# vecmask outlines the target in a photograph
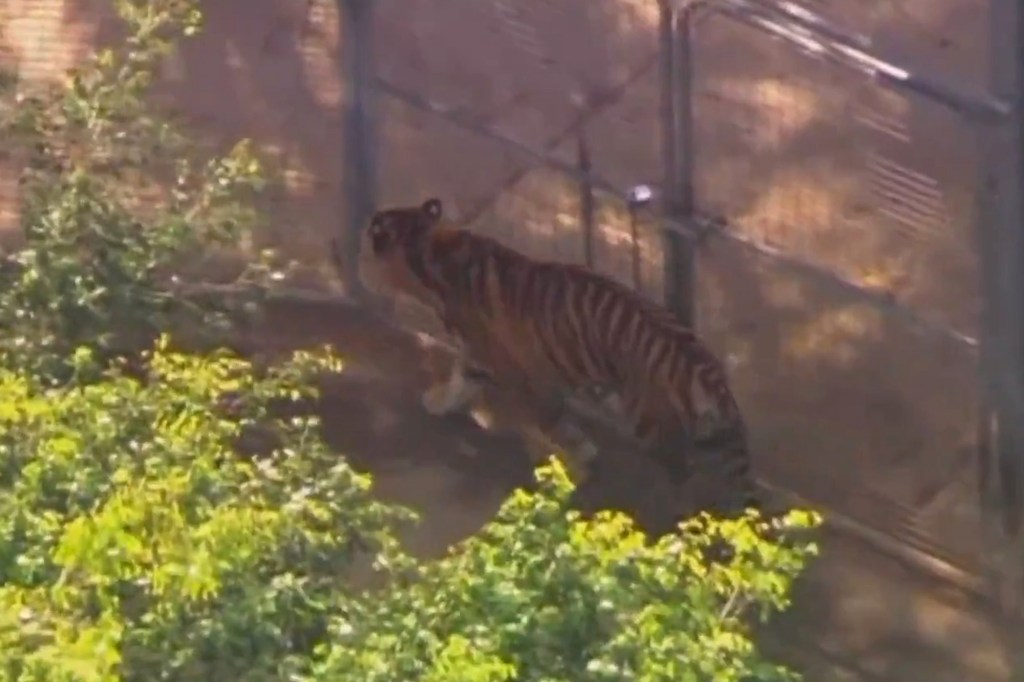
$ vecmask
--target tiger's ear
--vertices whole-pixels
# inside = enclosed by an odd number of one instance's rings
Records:
[[[421,208],[422,213],[428,217],[434,222],[439,221],[442,217],[443,213],[443,209],[441,200],[437,198],[429,198],[422,203]]]

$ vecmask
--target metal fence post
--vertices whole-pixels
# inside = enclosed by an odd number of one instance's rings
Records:
[[[344,178],[345,223],[340,227],[343,249],[344,281],[349,294],[357,298],[363,295],[356,273],[360,231],[377,207],[375,113],[373,99],[375,69],[373,63],[373,44],[374,0],[338,0],[339,15],[342,25],[342,62],[346,75],[346,95],[343,114],[344,156],[343,174]]]
[[[692,108],[693,104],[692,81],[691,22],[693,11],[691,4],[684,5],[677,13],[669,0],[659,0],[660,24],[659,36],[661,60],[661,118],[663,169],[663,211],[668,218],[684,223],[692,219],[694,210],[693,163],[694,158]],[[673,230],[666,230],[665,235],[665,303],[685,325],[695,328],[696,268],[693,240]]]
[[[1024,606],[1024,550],[1021,533],[1024,475],[1024,117],[1024,12],[1016,0],[998,0],[990,4],[991,94],[1011,104],[1013,114],[979,129],[982,155],[978,186],[979,244],[984,302],[979,360],[981,388],[981,416],[979,432],[979,484],[998,603],[1018,614]]]
[[[593,182],[591,177],[592,169],[592,163],[584,125],[578,133],[578,167],[581,175],[580,186],[580,216],[583,241],[584,261],[588,267],[594,267],[595,200]]]

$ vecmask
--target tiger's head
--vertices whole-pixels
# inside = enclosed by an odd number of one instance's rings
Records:
[[[443,208],[440,199],[430,198],[418,206],[384,209],[375,213],[361,235],[358,264],[358,274],[363,286],[375,294],[390,298],[407,297],[432,306],[436,304],[436,293],[426,287],[426,265],[424,258],[431,232],[443,222]]]

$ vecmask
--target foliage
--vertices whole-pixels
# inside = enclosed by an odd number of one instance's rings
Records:
[[[258,289],[247,290],[227,308],[196,307],[186,303],[180,273],[182,264],[217,246],[233,247],[259,221],[250,199],[266,185],[263,170],[248,140],[241,141],[224,156],[213,156],[182,128],[155,110],[150,93],[155,70],[181,39],[199,30],[201,16],[193,0],[116,0],[128,38],[116,47],[97,51],[58,85],[7,84],[0,95],[0,129],[5,141],[4,153],[21,165],[21,222],[25,248],[5,260],[0,270],[0,347],[9,361],[37,364],[40,370],[66,379],[68,351],[84,343],[104,352],[147,346],[160,330],[177,320],[193,329],[221,331],[227,313],[246,306]],[[262,283],[270,277],[270,252],[241,279],[243,284]]]
[[[682,682],[796,679],[792,672],[761,660],[750,638],[749,615],[765,618],[788,605],[789,586],[816,548],[808,543],[774,544],[763,539],[769,524],[752,516],[732,521],[716,521],[705,516],[691,521],[682,536],[669,536],[652,546],[624,515],[607,513],[585,521],[567,508],[571,486],[562,469],[554,464],[539,471],[541,485],[538,493],[515,492],[491,523],[438,563],[406,566],[405,581],[370,599],[333,624],[334,640],[313,676],[320,680],[497,682],[508,680]],[[736,554],[728,563],[707,565],[702,551],[720,541],[730,542]],[[793,511],[784,521],[793,530],[817,525],[815,515]]]
[[[150,374],[144,381],[111,370],[102,382],[47,388],[27,375],[0,371],[0,606],[0,678],[15,680],[108,680],[285,679],[308,666],[313,647],[324,640],[328,619],[347,604],[340,581],[347,566],[362,554],[391,544],[390,527],[409,515],[373,501],[367,482],[327,449],[317,435],[314,418],[272,418],[273,403],[309,397],[309,372],[338,368],[328,353],[301,353],[257,379],[247,363],[222,353],[206,358],[174,354],[160,346],[149,360]],[[238,439],[257,426],[273,437],[246,457],[237,452]],[[88,352],[81,352],[75,362],[88,364]]]
[[[760,540],[755,519],[725,522],[697,519],[688,534],[651,545],[619,514],[583,521],[567,508],[571,486],[560,468],[542,469],[539,491],[513,493],[494,521],[439,562],[417,562],[397,549],[393,530],[412,514],[372,500],[368,480],[323,446],[313,418],[273,418],[274,403],[309,397],[309,372],[338,369],[328,354],[301,354],[257,379],[248,363],[220,352],[207,359],[171,353],[162,345],[149,358],[150,373],[143,381],[109,369],[103,381],[47,388],[29,375],[0,370],[0,676],[12,680],[110,680],[283,679],[376,681],[507,680],[786,680],[793,675],[760,659],[749,637],[749,618],[785,607],[790,584],[814,549],[805,543],[787,547]],[[370,554],[391,579],[386,589],[361,594],[345,588],[344,575],[352,562]],[[718,536],[737,547],[729,564],[707,566],[700,550]],[[271,437],[245,457],[239,453],[239,440],[258,425]],[[92,361],[85,350],[75,356],[78,367]],[[793,516],[794,525],[812,525],[813,518]]]

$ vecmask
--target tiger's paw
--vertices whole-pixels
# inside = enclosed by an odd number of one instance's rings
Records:
[[[478,407],[468,412],[474,423],[482,430],[487,431],[494,430],[496,423],[496,419],[493,411]]]

